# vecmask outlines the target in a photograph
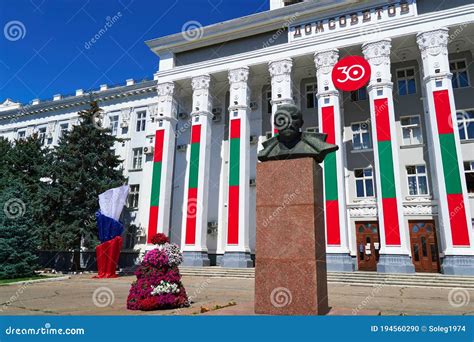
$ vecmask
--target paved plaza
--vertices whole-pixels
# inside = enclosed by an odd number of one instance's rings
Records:
[[[210,310],[207,314],[219,314],[219,309],[224,314],[230,310],[218,308],[231,305],[236,314],[248,312],[242,308],[248,308],[254,297],[254,279],[209,278],[197,276],[183,276],[183,283],[193,303],[190,308],[150,312],[130,311],[126,309],[126,299],[134,276],[121,277],[114,279],[93,279],[91,275],[74,275],[68,279],[36,283],[0,286],[0,315],[141,315],[145,314],[160,315],[194,315]],[[329,303],[331,307],[344,308],[347,314],[362,313],[366,310],[380,311],[382,315],[474,315],[474,291],[463,289],[404,287],[400,286],[358,286],[329,283]]]

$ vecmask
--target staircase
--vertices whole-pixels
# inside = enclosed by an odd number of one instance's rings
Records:
[[[336,284],[345,284],[353,286],[395,286],[412,287],[435,288],[462,288],[474,290],[474,277],[450,276],[436,273],[398,274],[390,274],[371,272],[361,272],[328,272],[328,282]],[[207,267],[180,267],[180,271],[182,275],[187,276],[215,278],[244,279],[254,279],[256,269],[252,268],[243,269],[237,268]]]

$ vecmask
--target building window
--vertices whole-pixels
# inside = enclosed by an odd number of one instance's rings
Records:
[[[130,189],[128,197],[128,201],[127,206],[130,208],[137,208],[139,204],[139,193],[140,185],[138,184],[134,184],[136,185],[130,185]]]
[[[315,83],[310,83],[312,84],[308,84],[305,86],[306,102],[306,108],[310,109],[311,108],[316,108],[317,106],[317,84]]]
[[[146,125],[146,111],[137,112],[136,133],[137,132],[145,131]]]
[[[69,128],[69,124],[67,123],[62,123],[64,124],[60,124],[59,137],[59,138],[63,138],[64,136],[67,132]]]
[[[398,95],[403,96],[413,94],[417,93],[416,92],[415,69],[413,68],[407,68],[405,69],[401,69],[397,70],[397,77]]]
[[[272,114],[272,94],[271,90],[268,90],[266,93],[267,110],[267,114]]]
[[[132,164],[132,169],[134,170],[141,169],[142,167],[143,148],[135,148],[133,149]]]
[[[115,136],[117,135],[118,131],[119,120],[119,116],[117,115],[111,115],[109,118],[110,122],[110,126],[109,126],[111,130],[111,134]]]
[[[452,74],[452,84],[453,88],[458,88],[469,87],[469,81],[468,76],[467,65],[466,60],[456,60],[458,61],[454,61],[450,62],[450,70]]]
[[[427,177],[426,170],[426,165],[416,165],[414,166],[406,166],[408,183],[409,193],[411,196],[428,195],[429,192],[428,187]]]
[[[366,168],[364,169],[355,169],[354,171],[356,182],[356,195],[358,198],[373,197],[374,195],[373,168]]]
[[[41,143],[41,145],[45,145],[46,141],[46,127],[42,127],[38,129],[38,137]]]
[[[460,138],[462,140],[474,139],[474,110],[463,110],[457,112],[457,116],[458,126]]]
[[[465,175],[466,179],[467,191],[470,194],[474,194],[474,161],[465,161],[464,164]]]
[[[26,138],[26,131],[24,130],[20,130],[22,131],[18,131],[17,134],[17,138],[18,140],[22,140]]]
[[[403,145],[417,145],[423,143],[422,133],[421,129],[420,116],[411,116],[409,117],[405,117],[401,118],[401,122],[402,134]]]
[[[351,92],[351,101],[354,102],[360,101],[367,100],[368,96],[366,87],[363,87],[359,89]]]
[[[353,149],[356,150],[362,150],[371,149],[372,147],[372,141],[371,141],[369,125],[365,122],[361,122],[363,123],[355,123],[351,125],[353,137],[352,138]]]

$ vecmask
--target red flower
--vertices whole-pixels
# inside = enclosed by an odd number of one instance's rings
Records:
[[[168,237],[164,234],[162,233],[158,233],[152,237],[151,242],[156,245],[160,245],[162,244],[169,243],[170,241]]]

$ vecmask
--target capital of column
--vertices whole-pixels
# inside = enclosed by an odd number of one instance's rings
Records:
[[[157,84],[157,89],[158,101],[157,105],[156,110],[152,111],[152,115],[150,115],[153,121],[162,120],[176,121],[177,109],[175,98],[175,90],[176,88],[174,82],[166,82]]]
[[[377,41],[362,44],[362,48],[365,59],[368,61],[371,67],[371,77],[368,89],[369,93],[373,88],[392,88],[390,64],[391,39],[385,39]]]
[[[423,65],[424,77],[425,83],[435,78],[450,78],[451,76],[449,65],[448,48],[449,30],[446,28],[442,28],[434,30],[418,33],[416,40],[421,53]]]
[[[230,111],[241,110],[247,110],[250,96],[250,89],[247,84],[249,77],[249,67],[242,67],[235,69],[229,70],[228,78],[230,85],[230,104],[229,109]]]
[[[191,83],[193,91],[193,109],[191,115],[194,116],[199,115],[203,115],[212,116],[212,103],[209,91],[210,90],[211,76],[207,74],[202,75],[198,76],[192,78]]]
[[[292,70],[293,62],[291,58],[287,58],[281,60],[269,62],[269,71],[272,78],[286,76],[290,76]]]
[[[323,50],[325,51],[316,52],[314,55],[314,60],[316,67],[318,76],[320,74],[326,75],[330,74],[334,66],[337,62],[339,58],[339,51],[340,50],[336,49]]]

